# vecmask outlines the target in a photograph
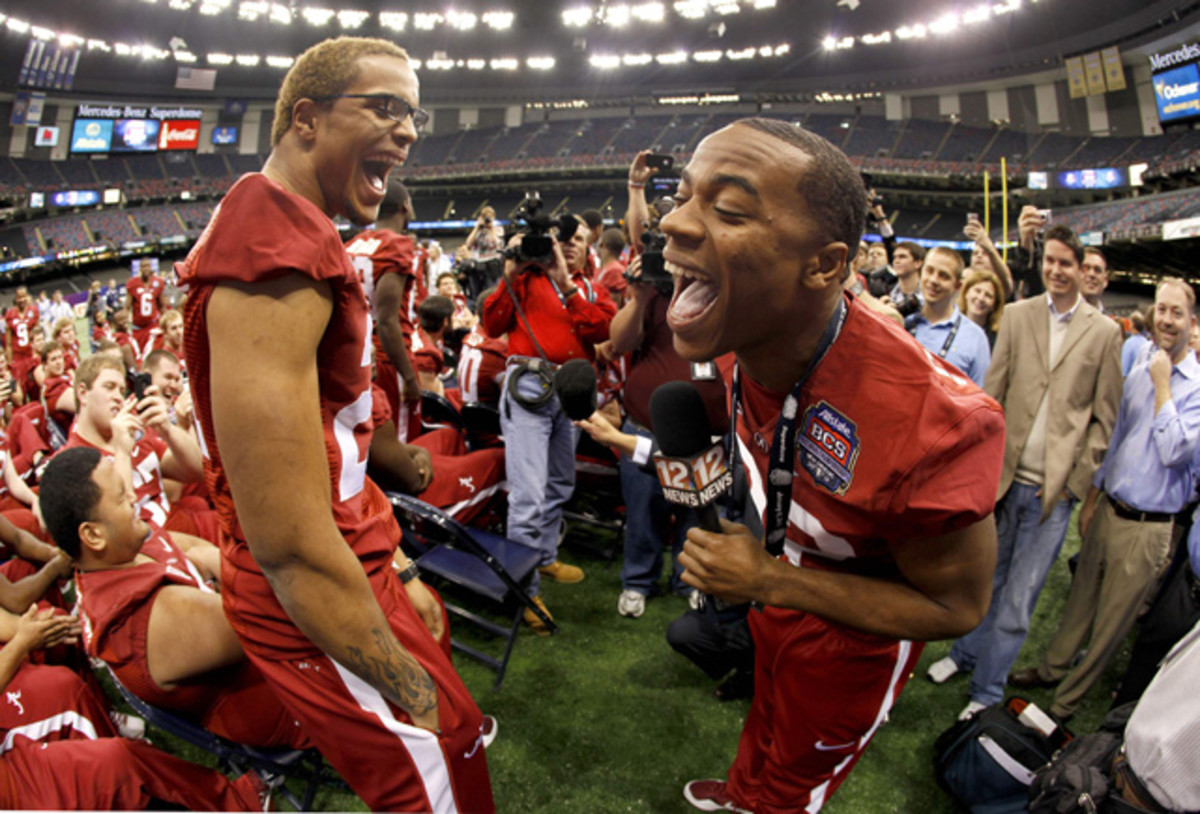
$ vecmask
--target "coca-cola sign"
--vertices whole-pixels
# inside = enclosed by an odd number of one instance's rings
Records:
[[[158,150],[196,150],[198,146],[201,122],[197,120],[164,120],[159,134]]]

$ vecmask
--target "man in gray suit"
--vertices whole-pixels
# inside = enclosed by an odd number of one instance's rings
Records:
[[[1106,451],[1119,406],[1122,384],[1120,365],[1121,334],[1117,325],[1084,301],[1081,290],[1084,248],[1076,235],[1065,226],[1055,225],[1045,231],[1041,273],[1046,293],[1006,307],[984,389],[1004,407],[1006,418],[1006,449],[995,514],[999,546],[992,601],[985,619],[974,631],[956,642],[949,656],[931,665],[928,678],[940,684],[959,671],[973,670],[969,702],[962,717],[1002,700],[1006,678],[1026,637],[1033,610],[1048,573],[1060,551],[1077,498],[1086,494]]]

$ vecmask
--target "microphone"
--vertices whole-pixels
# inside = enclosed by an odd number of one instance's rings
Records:
[[[597,404],[597,379],[595,370],[589,361],[581,359],[572,359],[563,364],[555,374],[553,385],[564,414],[573,421],[585,420],[595,412]]]
[[[695,508],[702,529],[721,534],[719,517],[713,503],[733,484],[733,475],[727,464],[723,444],[712,444],[711,425],[702,399],[694,384],[686,381],[672,381],[659,386],[652,394],[649,405],[655,436],[660,452],[654,456],[656,471],[666,501]]]

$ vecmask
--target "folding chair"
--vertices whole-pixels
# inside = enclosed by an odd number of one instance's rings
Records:
[[[317,749],[293,749],[274,747],[257,747],[236,743],[209,732],[198,725],[143,700],[123,685],[110,668],[108,673],[116,687],[129,705],[150,724],[213,755],[221,771],[241,773],[254,770],[265,783],[281,796],[297,811],[311,811],[318,787],[323,785],[347,791],[349,786],[325,763]],[[300,780],[304,785],[303,795],[299,798],[280,781],[285,778]]]
[[[501,435],[500,415],[499,409],[491,405],[478,402],[467,402],[462,405],[460,413],[462,423],[467,435],[468,446],[472,451],[490,446],[494,446]]]
[[[523,611],[527,609],[541,619],[552,634],[559,629],[533,600],[527,589],[541,552],[528,546],[479,529],[468,529],[446,513],[413,497],[397,493],[387,493],[397,519],[404,532],[404,539],[422,573],[433,575],[465,592],[481,597],[505,609],[512,609],[511,621],[501,624],[442,598],[449,613],[506,642],[499,658],[452,637],[452,648],[490,667],[497,675],[493,688],[498,689],[502,682],[522,623]]]
[[[423,390],[421,394],[421,423],[426,431],[444,428],[449,428],[461,433],[463,429],[463,420],[457,408],[446,398],[431,391]]]
[[[625,521],[625,512],[617,460],[609,449],[597,443],[586,434],[582,432],[576,453],[576,486],[571,498],[564,507],[563,518],[570,525],[581,525],[593,532],[582,536],[595,541],[597,545],[587,545],[583,547],[599,553],[611,564],[623,550]],[[581,543],[581,535],[574,535],[572,544]]]

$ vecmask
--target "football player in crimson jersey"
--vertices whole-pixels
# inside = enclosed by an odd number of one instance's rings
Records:
[[[390,562],[397,543],[382,516],[367,505],[365,469],[371,430],[369,308],[360,279],[331,219],[339,215],[360,226],[376,221],[391,169],[403,162],[428,114],[418,108],[419,84],[404,51],[386,40],[341,37],[317,44],[300,56],[285,77],[276,105],[270,155],[261,172],[245,175],[230,189],[178,273],[189,294],[185,310],[189,376],[213,499],[222,517],[222,602],[245,650],[324,755],[371,810],[494,811],[478,710],[443,650],[430,634]]]
[[[186,483],[203,478],[203,463],[197,442],[190,434],[170,423],[167,401],[151,385],[141,402],[125,395],[126,379],[123,364],[105,355],[97,354],[84,360],[77,374],[75,392],[78,403],[78,413],[65,448],[90,445],[114,456],[118,467],[129,480],[143,518],[159,526],[167,526],[171,506],[163,487],[163,476]]]
[[[377,379],[388,400],[402,442],[408,440],[408,429],[417,417],[421,395],[421,386],[411,358],[415,308],[419,295],[420,268],[412,239],[404,233],[412,213],[411,197],[399,179],[390,179],[374,228],[363,231],[347,244],[347,251],[356,269],[360,272],[365,292],[371,304],[374,321]]]
[[[14,377],[18,381],[23,381],[28,373],[38,362],[33,346],[33,331],[39,321],[38,307],[33,303],[26,286],[17,287],[14,297],[14,303],[4,315],[5,325],[5,345],[9,358]]]
[[[132,312],[133,335],[139,348],[146,348],[149,343],[151,330],[155,327],[165,306],[163,296],[165,288],[165,281],[153,272],[153,268],[149,262],[143,260],[139,265],[139,272],[126,285],[128,308]]]
[[[481,402],[495,406],[499,404],[501,384],[503,380],[508,352],[507,334],[497,339],[490,337],[483,331],[481,323],[477,323],[463,340],[457,372],[459,387],[464,402]],[[480,294],[478,301],[480,312],[484,301],[495,289],[489,288]]]
[[[182,313],[174,309],[168,309],[160,317],[158,326],[151,331],[149,346],[142,344],[141,349],[143,353],[143,363],[152,351],[163,350],[170,352],[179,362],[182,370],[186,374],[184,343],[184,322]]]
[[[866,193],[858,174],[841,152],[819,136],[782,121],[746,118],[705,138],[682,173],[674,210],[660,224],[668,239],[664,257],[677,282],[667,316],[679,354],[694,362],[734,352],[740,396],[731,412],[738,435],[731,462],[746,472],[753,509],[747,516],[784,555],[769,555],[760,532],[723,520],[721,533],[691,528],[682,556],[685,582],[728,601],[762,603],[749,619],[756,646],[755,696],[727,781],[692,781],[684,797],[701,810],[817,811],[846,777],[912,672],[924,640],[956,637],[978,625],[988,607],[996,554],[994,506],[1004,452],[1004,419],[999,406],[951,366],[912,343],[902,330],[843,294],[842,281],[865,224]],[[767,453],[778,426],[779,448]]]

